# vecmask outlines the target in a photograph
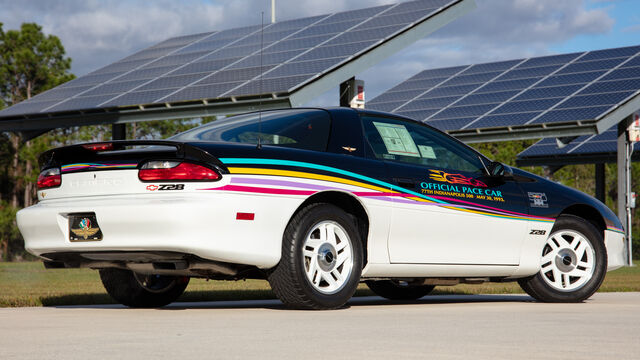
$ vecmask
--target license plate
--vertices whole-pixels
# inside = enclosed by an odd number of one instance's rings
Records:
[[[103,236],[94,213],[80,213],[78,214],[69,214],[69,238],[71,242],[86,241],[101,241]]]

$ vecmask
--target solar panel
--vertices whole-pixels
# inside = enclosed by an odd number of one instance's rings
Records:
[[[393,112],[418,119],[448,132],[490,128],[519,126],[534,126],[542,124],[587,121],[596,121],[637,95],[640,88],[640,46],[627,47],[472,65],[425,70],[370,101],[367,108]]]
[[[278,22],[262,26],[252,26],[177,37],[164,41],[0,112],[0,119],[18,115],[51,114],[73,111],[103,109],[204,100],[230,99],[235,102],[237,97],[267,94],[274,98],[287,96],[326,73],[332,71],[458,4],[473,4],[468,0],[419,0]],[[459,16],[461,12],[450,15]]]
[[[583,163],[606,162],[615,162],[617,151],[617,127],[615,126],[598,135],[585,135],[577,137],[564,146],[559,148],[557,140],[553,138],[543,139],[521,152],[517,157],[517,164],[525,166],[536,165],[572,164]],[[634,149],[636,155],[640,155],[639,146]]]

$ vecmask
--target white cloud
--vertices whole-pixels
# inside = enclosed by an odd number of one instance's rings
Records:
[[[640,24],[635,25],[629,26],[621,30],[622,32],[631,33],[636,32],[640,32]]]
[[[73,62],[72,72],[82,75],[99,68],[170,37],[259,23],[261,10],[265,12],[265,22],[270,18],[270,0],[184,0],[180,1],[162,0],[149,1],[137,0],[68,0],[64,1],[30,0],[0,0],[0,22],[4,22],[4,29],[18,28],[22,22],[36,22],[43,25],[45,32],[59,36]],[[557,45],[578,35],[607,33],[612,28],[614,21],[603,9],[587,9],[582,0],[477,0],[478,8],[474,12],[458,20],[358,76],[367,82],[367,95],[369,99],[423,69],[547,54],[551,46]],[[281,20],[373,6],[394,1],[390,0],[361,1],[349,0],[320,1],[316,0],[277,0],[277,19]],[[312,103],[336,104],[331,99],[338,99],[328,92]]]

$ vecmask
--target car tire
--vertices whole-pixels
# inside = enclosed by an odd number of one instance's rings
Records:
[[[353,217],[334,205],[323,203],[316,203],[305,207],[293,216],[286,228],[283,237],[281,261],[268,273],[268,280],[275,294],[288,308],[303,309],[333,309],[341,307],[352,297],[359,283],[363,260],[361,239]]]
[[[370,280],[366,282],[367,286],[376,294],[390,300],[416,300],[430,293],[436,286],[430,285],[412,285],[408,283],[395,280],[380,280],[376,281]]]
[[[152,308],[161,307],[173,302],[179,298],[185,290],[189,282],[189,278],[182,276],[148,275],[141,275],[128,270],[113,268],[99,269],[100,277],[105,288],[110,296],[118,302],[124,305],[135,308]]]
[[[607,267],[607,254],[602,235],[594,225],[579,217],[571,215],[562,215],[556,221],[542,251],[541,268],[537,275],[517,280],[523,290],[538,301],[547,302],[581,302],[589,298],[598,290],[604,279]]]

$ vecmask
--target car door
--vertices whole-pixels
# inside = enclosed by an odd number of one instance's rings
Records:
[[[435,264],[472,264],[515,265],[519,263],[520,251],[527,229],[527,204],[519,185],[508,177],[498,178],[486,176],[485,166],[490,162],[485,159],[481,160],[479,154],[453,139],[427,126],[399,119],[367,115],[362,115],[363,125],[372,156],[383,160],[391,177],[394,188],[398,193],[394,198],[388,245],[389,256],[391,263]]]

